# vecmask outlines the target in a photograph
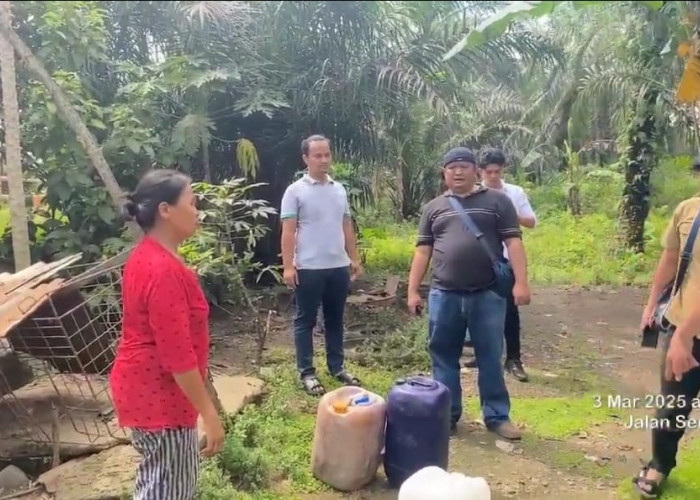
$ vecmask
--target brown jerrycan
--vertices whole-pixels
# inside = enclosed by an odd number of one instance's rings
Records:
[[[382,397],[358,387],[346,386],[327,393],[321,398],[318,408],[311,461],[313,475],[322,482],[340,491],[354,491],[367,486],[375,477],[381,461],[381,455],[384,445],[386,410],[386,402]]]

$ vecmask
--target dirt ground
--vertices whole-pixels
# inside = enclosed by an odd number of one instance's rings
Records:
[[[626,289],[562,287],[539,287],[534,290],[532,304],[521,309],[523,328],[523,359],[532,381],[523,383],[507,378],[512,398],[573,397],[600,386],[601,395],[641,396],[658,393],[658,373],[659,351],[639,348],[638,325],[647,290],[631,288]],[[546,439],[531,435],[525,427],[525,437],[521,444],[506,445],[484,430],[478,413],[467,414],[452,442],[450,468],[468,475],[486,477],[496,498],[550,499],[615,498],[620,481],[637,473],[641,462],[648,458],[650,443],[648,432],[624,429],[622,419],[597,426],[572,438]],[[214,369],[225,371],[247,371],[254,357],[253,338],[233,335],[223,325],[232,323],[223,319],[212,331],[215,338]],[[307,500],[328,500],[344,498],[382,500],[396,499],[396,492],[387,491],[381,480],[370,489],[350,496],[310,495]],[[267,345],[291,347],[288,316],[274,319]],[[477,394],[474,370],[463,369],[465,396]],[[348,324],[362,323],[361,311],[349,313]]]

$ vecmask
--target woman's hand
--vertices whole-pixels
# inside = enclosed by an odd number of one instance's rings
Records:
[[[670,343],[666,358],[665,378],[670,381],[673,380],[680,381],[687,372],[698,366],[698,362],[693,355],[693,350],[694,338],[691,336],[678,335],[677,330],[672,337]]]
[[[203,418],[203,425],[205,433],[206,445],[202,451],[202,455],[209,458],[219,453],[223,448],[225,437],[225,431],[218,415],[214,413],[214,414]]]

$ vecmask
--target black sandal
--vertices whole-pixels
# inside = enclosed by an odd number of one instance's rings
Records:
[[[650,469],[650,465],[646,465],[640,472],[638,476],[632,479],[633,482],[638,492],[643,498],[652,499],[657,499],[661,495],[662,487],[666,479],[665,474],[660,481],[651,480],[646,477],[647,474]]]
[[[352,375],[345,371],[343,371],[333,376],[337,379],[337,380],[348,386],[360,386],[361,382],[358,378]]]
[[[325,388],[316,375],[310,375],[308,376],[302,377],[302,383],[307,394],[314,396],[323,396],[326,392]]]

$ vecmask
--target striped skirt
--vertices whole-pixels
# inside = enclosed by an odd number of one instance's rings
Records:
[[[138,429],[132,429],[132,446],[141,454],[142,458],[138,469],[133,500],[193,500],[197,493],[197,486],[199,475],[199,455],[197,430],[193,428],[180,428],[158,431],[146,431]]]

